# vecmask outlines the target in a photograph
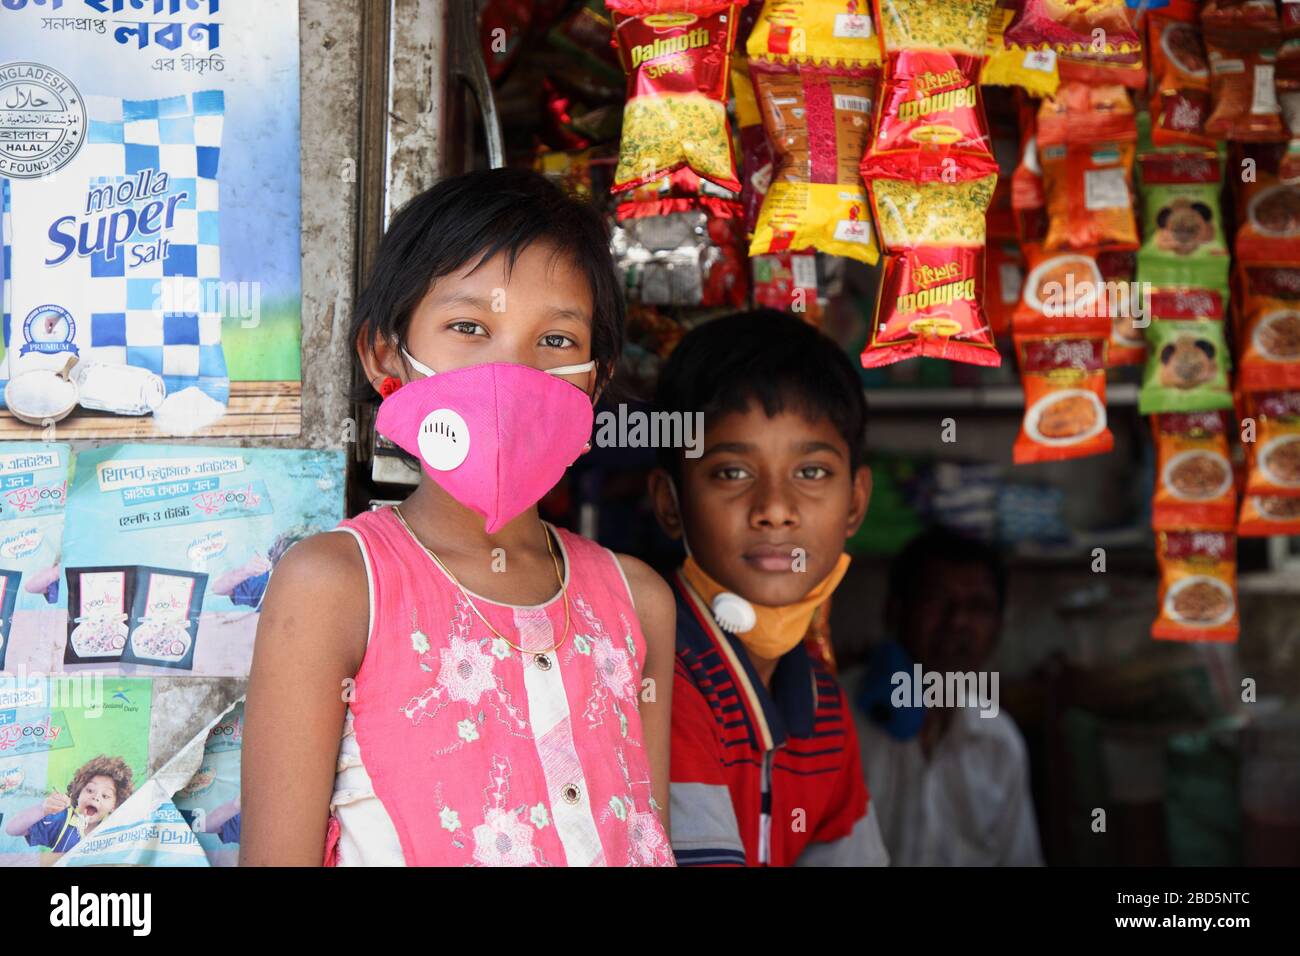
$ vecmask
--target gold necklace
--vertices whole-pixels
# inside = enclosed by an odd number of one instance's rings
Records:
[[[557,650],[567,639],[570,628],[570,610],[567,594],[567,586],[552,544],[550,531],[543,525],[549,553],[553,560],[564,604],[565,616],[565,627],[561,639],[551,647],[540,650],[528,650],[512,642],[497,630],[478,609],[469,593],[433,550],[422,543],[398,508],[395,504],[392,509],[399,521],[413,541],[422,548],[457,587],[471,608],[491,633],[521,654],[531,654],[537,657]]]

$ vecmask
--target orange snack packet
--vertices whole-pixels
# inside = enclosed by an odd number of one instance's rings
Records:
[[[1300,388],[1300,266],[1241,265],[1241,321],[1238,351],[1240,357],[1238,383],[1244,392],[1276,391]]]
[[[1152,626],[1152,638],[1165,640],[1235,642],[1239,633],[1236,585],[1235,535],[1225,531],[1184,530],[1158,532],[1157,537],[1157,559],[1160,567],[1159,614]]]
[[[1225,416],[1221,411],[1155,414],[1151,420],[1157,455],[1155,491],[1153,501],[1152,527],[1156,530],[1178,530],[1190,528],[1231,531],[1236,525],[1237,507],[1232,464],[1230,459]]]
[[[1172,16],[1166,9],[1148,13],[1148,47],[1155,86],[1150,105],[1152,143],[1158,147],[1184,145],[1214,146],[1214,139],[1206,134],[1204,127],[1211,111],[1209,64],[1198,24]]]
[[[1300,536],[1300,496],[1249,496],[1243,497],[1237,529],[1238,537],[1268,537],[1277,535]]]
[[[1214,138],[1244,141],[1278,141],[1286,138],[1274,81],[1276,54],[1274,50],[1232,50],[1206,43],[1210,70],[1212,111],[1204,125],[1205,134]]]
[[[1027,243],[1022,246],[1026,264],[1026,273],[1020,301],[1013,312],[1013,330],[1019,334],[1076,333],[1105,338],[1111,325],[1111,314],[1123,312],[1130,290],[1127,283],[1107,282],[1101,267],[1102,255],[1097,248],[1048,252],[1038,243]]]
[[[1020,431],[1013,448],[1013,459],[1016,464],[1069,459],[1108,452],[1113,448],[1114,438],[1108,427],[1105,394],[1106,337],[1075,334],[1053,335],[1030,335],[1016,334],[1014,340],[1025,396],[1025,411]]]
[[[1137,134],[1135,115],[1126,90],[1118,85],[1092,87],[1077,83],[1064,84],[1056,100],[1044,102],[1038,112],[1037,143],[1049,220],[1045,249],[1080,248],[1105,244],[1136,244],[1140,240],[1134,210],[1133,171]]]
[[[1252,161],[1254,175],[1247,182],[1237,182],[1242,177],[1230,177],[1235,186],[1238,227],[1235,238],[1235,254],[1239,262],[1262,263],[1300,263],[1300,185],[1284,184],[1279,179],[1278,170],[1284,148],[1283,144],[1251,144],[1236,148],[1237,169],[1249,168],[1242,164]]]
[[[989,240],[986,253],[985,309],[994,336],[1003,335],[1011,330],[1013,312],[1020,299],[1024,276],[1024,267],[1019,245],[1013,241],[995,241]]]
[[[1250,394],[1246,396],[1246,418],[1254,423],[1255,442],[1246,442],[1248,469],[1245,494],[1251,496],[1300,496],[1300,391]]]

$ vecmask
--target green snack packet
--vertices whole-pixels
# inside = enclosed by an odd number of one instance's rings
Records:
[[[1142,415],[1172,412],[1192,412],[1230,409],[1234,406],[1229,383],[1230,359],[1226,342],[1225,325],[1221,319],[1199,319],[1155,320],[1145,330],[1148,346],[1147,360],[1139,397],[1139,410]]]
[[[1219,199],[1221,190],[1221,166],[1215,153],[1202,151],[1158,153],[1142,156],[1140,160],[1144,201],[1144,242],[1138,253],[1137,280],[1151,287],[1183,286],[1217,290],[1226,300],[1229,285],[1230,253],[1225,237]]]

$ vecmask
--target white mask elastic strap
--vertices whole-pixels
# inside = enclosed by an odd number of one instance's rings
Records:
[[[595,366],[595,361],[591,360],[585,363],[559,367],[545,370],[547,374],[556,375],[568,375],[591,371]],[[411,366],[426,376],[433,376],[437,373],[431,368],[417,360],[402,346],[401,352]]]

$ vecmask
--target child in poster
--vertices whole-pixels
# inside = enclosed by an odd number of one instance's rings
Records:
[[[31,847],[47,847],[53,853],[65,853],[91,833],[132,793],[132,771],[123,758],[100,755],[88,761],[80,768],[65,792],[52,793],[43,801],[15,814],[5,825],[6,835],[23,837]]]

